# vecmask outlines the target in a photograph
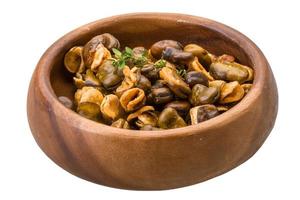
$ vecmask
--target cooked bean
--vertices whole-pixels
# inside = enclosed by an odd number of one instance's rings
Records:
[[[197,84],[193,87],[192,92],[192,93],[189,99],[192,105],[196,106],[206,104],[211,104],[215,102],[219,97],[219,93],[217,88],[213,87],[207,87],[203,85],[199,84]]]
[[[184,49],[185,52],[189,52],[196,56],[201,64],[202,65],[207,69],[209,69],[209,67],[212,62],[211,56],[208,52],[207,50],[206,50],[202,47],[196,44],[189,44],[185,46]]]
[[[169,102],[173,100],[173,94],[169,88],[165,87],[161,87],[159,88],[155,88],[151,89],[151,93],[149,94],[149,98],[151,98],[151,101],[155,104],[164,104]]]
[[[92,119],[96,120],[100,115],[100,106],[103,99],[103,97],[102,93],[98,90],[92,87],[83,87],[82,89],[78,89],[75,94],[75,102],[77,106],[77,112],[82,115],[90,119]]]
[[[141,73],[150,80],[152,81],[156,81],[159,77],[159,70],[161,70],[156,67],[155,66],[154,64],[148,64],[144,65],[141,69]]]
[[[163,50],[162,54],[162,58],[169,61],[170,62],[180,64],[187,64],[191,61],[192,61],[194,57],[192,53],[188,52],[185,52],[172,47],[167,47]]]
[[[184,117],[189,112],[191,105],[188,101],[173,101],[165,105],[165,108],[169,107],[175,109],[180,116]]]
[[[126,112],[130,112],[138,109],[142,107],[145,103],[146,99],[144,91],[138,88],[133,88],[128,90],[123,93],[120,99],[121,106],[123,107]]]
[[[236,81],[228,83],[227,83],[222,87],[220,97],[219,103],[223,104],[236,102],[242,99],[244,95],[244,90],[242,86]]]
[[[201,84],[207,86],[209,85],[208,78],[201,72],[195,71],[191,71],[189,72],[185,75],[185,79],[187,83],[188,83],[191,88],[195,85],[197,84]]]
[[[117,120],[112,123],[111,126],[113,127],[126,129],[130,129],[130,126],[128,122],[122,118],[121,118]]]
[[[159,74],[161,79],[165,80],[169,88],[180,98],[187,98],[191,92],[191,90],[189,86],[184,82],[174,69],[173,69],[169,67],[164,67],[160,70]]]
[[[179,50],[182,50],[183,46],[178,42],[173,40],[163,40],[159,41],[152,45],[150,49],[151,54],[154,58],[159,59],[162,57],[162,53],[167,47],[171,47]]]
[[[215,79],[229,81],[237,81],[241,83],[248,81],[251,81],[253,78],[253,70],[250,68],[246,66],[235,63],[225,62],[215,62],[211,64],[210,68],[210,72],[211,74]]]
[[[72,48],[66,53],[66,54],[64,58],[64,63],[65,67],[69,72],[74,73],[82,73],[84,70],[84,64],[82,52],[83,52],[83,47],[76,46]]]
[[[143,107],[134,113],[128,115],[127,120],[128,122],[133,121],[140,128],[145,126],[146,125],[150,125],[154,127],[157,125],[158,118],[155,112],[154,111],[154,107],[150,106],[145,106]]]
[[[120,104],[119,98],[115,95],[111,94],[105,96],[101,103],[100,108],[103,118],[108,121],[113,121],[119,118],[120,118],[123,113],[123,110]]]
[[[175,109],[171,108],[165,108],[161,113],[159,116],[158,123],[160,128],[167,129],[178,128],[183,127],[187,125],[186,123],[180,116]]]
[[[219,113],[217,107],[213,105],[207,104],[208,105],[203,105],[195,107],[193,107],[190,111],[191,123],[192,125],[197,124],[199,123],[207,120],[217,116]]]

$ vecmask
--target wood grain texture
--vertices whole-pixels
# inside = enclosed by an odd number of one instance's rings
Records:
[[[203,18],[179,14],[149,13],[137,13],[111,17],[94,22],[81,27],[65,35],[51,46],[44,54],[40,60],[32,77],[29,89],[27,103],[28,119],[33,136],[40,147],[53,161],[66,170],[75,175],[96,183],[119,188],[143,190],[155,190],[175,188],[189,185],[201,182],[226,172],[242,163],[252,156],[261,146],[269,134],[274,124],[277,113],[278,98],[276,85],[272,72],[266,59],[257,46],[245,36],[233,29],[222,24]],[[75,88],[72,84],[72,78],[65,70],[63,66],[63,57],[67,50],[73,46],[83,44],[94,36],[106,32],[111,33],[117,37],[122,45],[133,47],[139,45],[148,47],[153,43],[162,39],[174,39],[186,44],[191,42],[199,44],[213,53],[219,55],[223,53],[232,54],[242,63],[253,67],[255,74],[254,84],[251,90],[240,103],[225,113],[200,124],[177,129],[161,131],[141,131],[117,129],[85,119],[74,112],[66,108],[57,100],[57,96],[62,95],[73,97]]]

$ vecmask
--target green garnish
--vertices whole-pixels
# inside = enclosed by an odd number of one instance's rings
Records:
[[[131,48],[127,47],[125,47],[125,54],[129,55],[127,56],[132,56],[133,54],[133,50]]]
[[[128,47],[125,47],[125,50],[122,52],[117,49],[113,48],[112,50],[115,58],[111,59],[113,60],[112,64],[116,67],[120,68],[124,68],[124,66],[128,63],[132,63],[134,66],[141,67],[147,63],[148,61],[147,54],[145,54],[146,50],[141,56],[137,57],[135,57],[132,49]]]
[[[116,48],[112,48],[113,53],[114,53],[116,58],[118,58],[118,59],[122,57],[122,52],[121,52],[117,49]]]
[[[147,57],[142,56],[137,58],[134,60],[134,65],[138,66],[136,67],[141,67],[147,63],[148,61]]]
[[[159,60],[154,63],[154,66],[158,68],[162,68],[166,66],[166,61],[162,59]]]

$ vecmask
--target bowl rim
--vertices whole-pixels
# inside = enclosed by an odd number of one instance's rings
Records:
[[[176,13],[140,12],[138,13],[129,13],[103,18],[79,27],[68,33],[63,36],[51,45],[45,52],[40,59],[35,70],[41,93],[53,108],[50,112],[55,112],[56,117],[63,119],[68,117],[70,125],[83,130],[87,130],[91,133],[109,136],[125,137],[134,138],[138,137],[149,138],[154,138],[172,137],[185,136],[203,132],[213,129],[216,124],[220,124],[225,125],[230,123],[238,118],[255,103],[257,98],[261,95],[266,79],[267,72],[269,64],[260,49],[247,37],[233,28],[218,22],[205,18],[197,16]],[[67,108],[61,103],[59,101],[51,85],[50,78],[52,67],[51,61],[57,56],[57,52],[62,49],[68,42],[76,37],[80,34],[83,35],[94,29],[103,23],[113,23],[120,20],[130,19],[131,18],[145,19],[154,18],[176,21],[178,23],[198,25],[204,26],[207,28],[220,33],[230,40],[239,45],[246,53],[249,58],[255,73],[253,84],[251,89],[240,102],[227,111],[211,119],[195,125],[191,125],[180,128],[155,131],[121,129],[87,119],[81,116],[74,111]]]

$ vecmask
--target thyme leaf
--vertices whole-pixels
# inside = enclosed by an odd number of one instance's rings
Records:
[[[159,60],[154,63],[154,66],[158,68],[162,68],[166,66],[166,61],[162,59]]]

